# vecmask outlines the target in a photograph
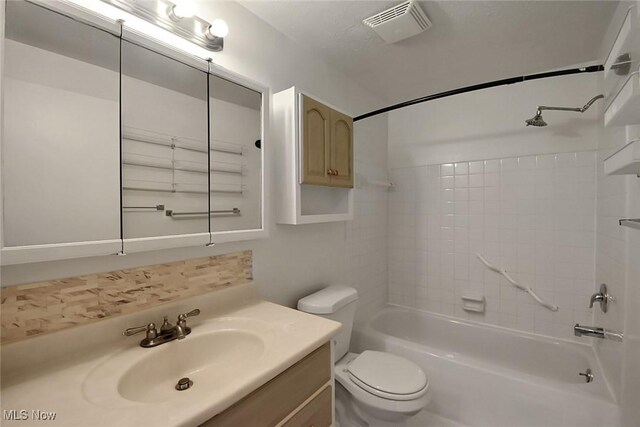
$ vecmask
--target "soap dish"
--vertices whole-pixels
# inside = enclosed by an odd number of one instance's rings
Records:
[[[484,296],[462,295],[463,305],[463,310],[471,312],[484,313],[485,309],[486,301],[484,297]]]

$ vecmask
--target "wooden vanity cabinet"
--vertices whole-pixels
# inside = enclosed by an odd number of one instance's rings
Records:
[[[337,187],[353,188],[353,119],[305,95],[302,95],[302,133],[301,137],[302,153],[302,174],[301,183]]]
[[[328,427],[332,425],[333,419],[333,410],[332,369],[330,344],[326,343],[273,379],[224,411],[201,425],[201,427],[269,427],[281,426],[294,427]]]

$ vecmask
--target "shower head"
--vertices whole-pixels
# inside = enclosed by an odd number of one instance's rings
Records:
[[[547,123],[543,120],[542,115],[542,110],[567,111],[583,113],[597,100],[605,97],[601,94],[596,96],[591,99],[582,107],[562,107],[542,106],[538,106],[535,116],[531,119],[525,120],[526,126],[531,126],[542,127],[547,126]]]
[[[538,109],[535,116],[532,118],[525,121],[526,125],[527,126],[531,126],[542,127],[547,126],[547,124],[542,117],[542,111]]]

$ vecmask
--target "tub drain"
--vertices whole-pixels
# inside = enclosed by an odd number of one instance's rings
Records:
[[[175,389],[179,391],[183,391],[188,389],[193,386],[193,381],[191,381],[188,377],[184,377],[179,380],[175,387]]]

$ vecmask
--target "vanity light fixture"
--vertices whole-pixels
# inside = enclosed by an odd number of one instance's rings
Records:
[[[188,0],[182,0],[173,2],[168,0],[149,0],[145,1],[127,0],[99,0],[172,33],[209,51],[218,52],[222,51],[224,46],[224,38],[228,33],[228,27],[225,21],[221,19],[216,19],[211,23],[197,16]]]

